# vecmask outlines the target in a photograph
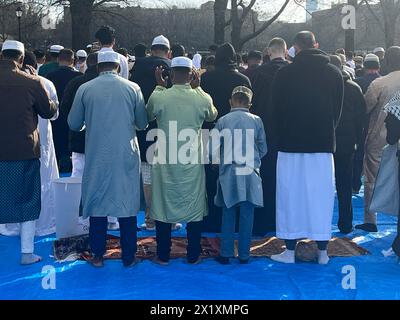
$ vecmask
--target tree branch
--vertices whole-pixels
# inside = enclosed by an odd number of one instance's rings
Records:
[[[271,18],[267,21],[256,31],[249,35],[245,36],[241,39],[241,43],[243,44],[256,37],[266,30],[270,25],[276,21],[286,8],[290,2],[290,0],[285,0],[285,2],[277,13]]]

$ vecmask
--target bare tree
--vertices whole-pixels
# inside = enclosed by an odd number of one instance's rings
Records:
[[[73,49],[80,49],[86,46],[90,41],[91,37],[90,28],[92,21],[93,17],[93,13],[97,10],[102,10],[101,8],[108,3],[127,5],[137,1],[123,0],[50,0],[50,5],[55,6],[69,6],[70,16],[71,14],[72,38],[72,45]]]
[[[230,0],[215,0],[214,7],[214,40],[216,44],[221,44],[225,42],[225,30],[228,25],[230,25],[230,20],[226,21],[226,17],[228,2]]]
[[[238,50],[242,50],[243,46],[249,41],[257,37],[262,33],[276,21],[286,8],[290,2],[290,0],[285,0],[278,10],[270,18],[265,21],[258,27],[253,23],[252,31],[246,34],[243,34],[244,25],[249,19],[254,21],[254,9],[257,3],[265,5],[277,1],[237,0],[230,0],[230,18],[226,22],[226,14],[228,1],[216,0],[214,10],[217,9],[215,13],[215,42],[220,43],[224,38],[225,28],[229,26],[231,27],[231,40],[234,47]]]

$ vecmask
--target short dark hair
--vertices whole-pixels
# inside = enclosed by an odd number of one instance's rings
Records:
[[[59,60],[62,61],[70,61],[74,60],[75,56],[75,53],[70,49],[62,49],[59,54]]]
[[[188,73],[192,71],[190,68],[184,67],[175,67],[171,69],[176,73],[178,73],[183,74]]]
[[[311,49],[315,47],[316,41],[315,34],[310,31],[300,31],[295,37],[294,41],[294,45],[298,46],[301,50]]]
[[[86,63],[89,68],[89,66],[93,66],[97,65],[98,61],[98,53],[93,53],[89,54],[87,58]]]
[[[51,58],[54,59],[54,60],[59,58],[59,52],[50,52],[48,53]]]
[[[117,51],[118,53],[126,57],[128,57],[129,53],[127,49],[125,48],[119,48]]]
[[[152,45],[151,50],[154,51],[163,51],[167,53],[169,50],[169,48],[168,47],[164,45],[159,45],[159,44],[157,45]]]
[[[263,59],[263,55],[262,52],[255,50],[252,51],[251,50],[247,56],[247,60],[251,60],[252,59],[257,60],[261,60]]]
[[[350,51],[346,51],[345,55],[347,59],[352,58],[350,59],[354,58],[354,52]]]
[[[108,25],[104,26],[103,26],[96,32],[95,37],[102,45],[108,45],[112,44],[115,39],[115,29],[110,26],[106,26]]]
[[[205,66],[215,65],[215,56],[213,55],[209,56],[208,56],[205,61]]]
[[[146,45],[142,43],[138,43],[134,48],[134,53],[135,57],[140,58],[146,57],[146,53],[147,49]]]
[[[172,56],[173,58],[178,57],[186,56],[185,55],[185,49],[183,45],[178,44],[174,44],[171,48]]]
[[[341,58],[337,55],[336,54],[334,55],[330,55],[330,63],[335,66],[341,70],[342,70],[343,66]]]
[[[15,60],[13,61],[18,61],[23,55],[23,53],[17,50],[5,50],[0,54],[6,59]]]
[[[243,93],[239,92],[235,94],[232,97],[232,99],[238,100],[241,103],[245,105],[250,105],[251,103],[250,99],[249,99],[248,95],[247,95]]]
[[[38,50],[34,50],[33,53],[35,55],[36,59],[41,59],[45,58],[45,52],[41,50],[37,49]]]
[[[118,68],[119,66],[119,64],[114,62],[102,62],[104,63],[99,63],[98,66],[100,73],[103,70],[113,70]]]
[[[216,50],[220,47],[216,44],[213,44],[209,46],[209,51],[218,51]]]
[[[37,61],[36,57],[34,53],[30,51],[26,51],[25,53],[24,60],[24,64],[23,62],[24,67],[29,66],[27,65],[31,66],[36,69],[37,67]]]
[[[336,50],[335,53],[337,54],[341,54],[346,55],[346,52],[344,48],[340,48]]]

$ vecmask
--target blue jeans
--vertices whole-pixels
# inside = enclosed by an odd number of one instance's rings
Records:
[[[250,249],[254,218],[254,205],[249,202],[243,202],[229,209],[224,207],[223,210],[221,239],[221,256],[229,258],[234,256],[234,239],[236,220],[236,208],[240,207],[239,235],[239,244],[238,248],[239,258],[242,260],[247,260],[250,256]]]

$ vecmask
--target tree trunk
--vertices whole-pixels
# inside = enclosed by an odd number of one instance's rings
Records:
[[[70,0],[70,8],[72,31],[72,49],[77,50],[84,49],[91,41],[92,37],[90,33],[90,29],[93,13],[93,8],[94,0]]]
[[[395,22],[397,21],[397,16],[394,20],[385,22],[385,40],[386,48],[388,48],[394,45],[395,42],[396,26]]]
[[[227,8],[228,2],[228,0],[215,0],[214,7],[214,42],[217,44],[223,44],[225,41],[226,15]]]
[[[242,31],[243,23],[239,15],[239,9],[237,0],[232,0],[231,3],[231,41],[234,48],[239,52],[241,51],[243,46],[241,36]]]

